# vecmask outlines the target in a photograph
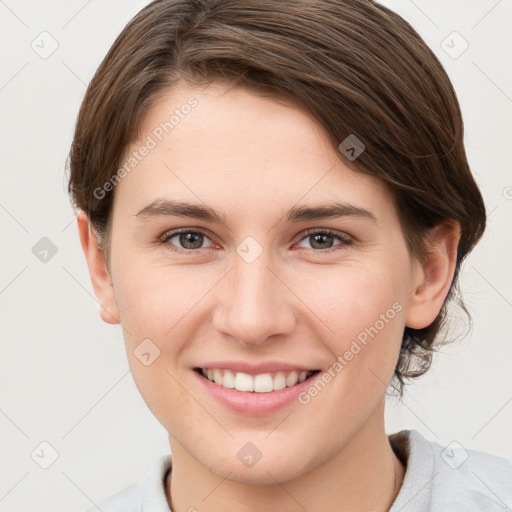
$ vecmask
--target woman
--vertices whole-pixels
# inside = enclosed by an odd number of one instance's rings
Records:
[[[99,505],[101,510],[204,511],[302,510],[347,511],[499,510],[512,499],[512,461],[492,455],[429,442],[419,432],[405,430],[387,437],[384,427],[384,403],[389,384],[401,395],[406,380],[427,372],[446,318],[448,301],[456,294],[460,264],[483,235],[486,210],[466,160],[460,107],[445,71],[417,33],[399,16],[370,0],[251,0],[157,0],[143,9],[124,29],[96,72],[81,106],[71,153],[69,191],[77,209],[79,234],[104,322],[122,325],[131,371],[144,400],[168,432],[171,455],[157,460],[144,479]]]

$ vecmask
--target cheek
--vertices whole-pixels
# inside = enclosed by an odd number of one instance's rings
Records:
[[[365,268],[337,268],[329,280],[330,294],[311,287],[309,294],[314,297],[314,310],[332,332],[323,329],[324,336],[320,339],[332,355],[332,360],[323,375],[325,384],[313,384],[301,398],[300,403],[306,406],[312,417],[318,418],[326,428],[325,432],[338,432],[341,425],[351,428],[363,424],[382,398],[393,376],[400,349],[404,323],[406,285],[399,273],[375,266],[372,272]]]
[[[332,364],[337,363],[332,372],[334,385],[331,389],[339,399],[356,406],[373,395],[380,395],[388,385],[393,375],[400,349],[405,320],[405,299],[407,295],[407,286],[401,275],[393,270],[375,265],[371,271],[367,268],[336,268],[327,280],[330,289],[312,286],[316,280],[311,281],[308,286],[308,292],[303,288],[304,296],[314,297],[314,304],[311,308],[329,329],[322,327],[323,342],[332,355]]]
[[[345,347],[347,342],[359,337],[364,340],[364,333],[370,330],[376,336],[374,327],[381,333],[400,332],[402,316],[400,312],[404,309],[405,287],[400,277],[388,269],[375,267],[370,270],[368,266],[362,267],[338,267],[327,275],[324,270],[321,280],[318,276],[310,276],[306,281],[302,280],[300,294],[304,297],[309,297],[311,301],[311,308],[329,329],[331,336],[325,339],[336,340],[332,343],[338,344],[340,349]],[[323,281],[327,286],[319,286]]]
[[[208,319],[197,316],[202,312],[201,306],[198,302],[219,279],[215,273],[198,272],[193,266],[185,267],[166,266],[156,262],[146,262],[118,268],[118,282],[114,283],[116,290],[116,298],[124,331],[125,346],[130,367],[135,382],[140,393],[155,416],[167,428],[166,422],[173,411],[195,408],[190,396],[179,383],[184,381],[186,370],[180,367],[181,355],[186,350],[197,326]]]
[[[193,266],[185,267],[174,267],[146,261],[138,265],[134,265],[130,268],[121,269],[119,282],[117,287],[116,299],[123,326],[127,331],[137,333],[138,337],[145,337],[161,341],[172,336],[172,332],[182,327],[182,323],[186,323],[193,317],[195,304],[212,288],[216,281],[216,275],[198,272]]]

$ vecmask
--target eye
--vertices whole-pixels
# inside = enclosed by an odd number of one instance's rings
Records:
[[[308,240],[310,241],[311,249],[319,249],[314,252],[329,252],[333,250],[337,250],[353,243],[353,239],[343,233],[327,229],[317,230],[311,230],[307,231],[305,236],[301,239],[301,242]],[[333,240],[337,239],[342,242],[334,245]]]
[[[214,244],[208,247],[203,247],[204,240],[210,240],[204,232],[199,230],[182,229],[165,233],[160,239],[161,244],[165,244],[169,243],[178,249],[185,251],[193,251],[199,249],[213,247]],[[170,242],[174,237],[180,245],[176,245]]]

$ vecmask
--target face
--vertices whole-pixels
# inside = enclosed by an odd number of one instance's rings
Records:
[[[321,465],[370,425],[382,427],[382,402],[398,358],[403,329],[413,309],[412,292],[423,278],[421,267],[410,257],[390,191],[378,179],[349,170],[331,146],[317,121],[285,99],[257,96],[244,89],[215,84],[203,89],[182,84],[153,106],[146,118],[139,139],[128,148],[129,155],[146,153],[115,187],[111,251],[111,273],[114,315],[123,326],[129,363],[142,397],[170,435],[171,451],[181,449],[213,473],[243,482],[289,481]],[[161,125],[178,109],[177,115],[167,135]],[[201,374],[205,370],[216,383]]]

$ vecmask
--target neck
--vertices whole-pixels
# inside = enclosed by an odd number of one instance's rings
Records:
[[[384,428],[384,402],[359,432],[338,452],[311,471],[291,481],[277,482],[273,485],[259,485],[236,482],[216,475],[200,464],[171,435],[172,470],[166,483],[167,499],[173,512],[185,512],[197,510],[204,512],[215,512],[219,510],[226,512],[254,512],[264,510],[279,510],[285,512],[296,512],[306,510],[321,510],[325,512],[349,512],[364,511],[387,512],[397,496],[403,481],[405,469],[392,450]]]

